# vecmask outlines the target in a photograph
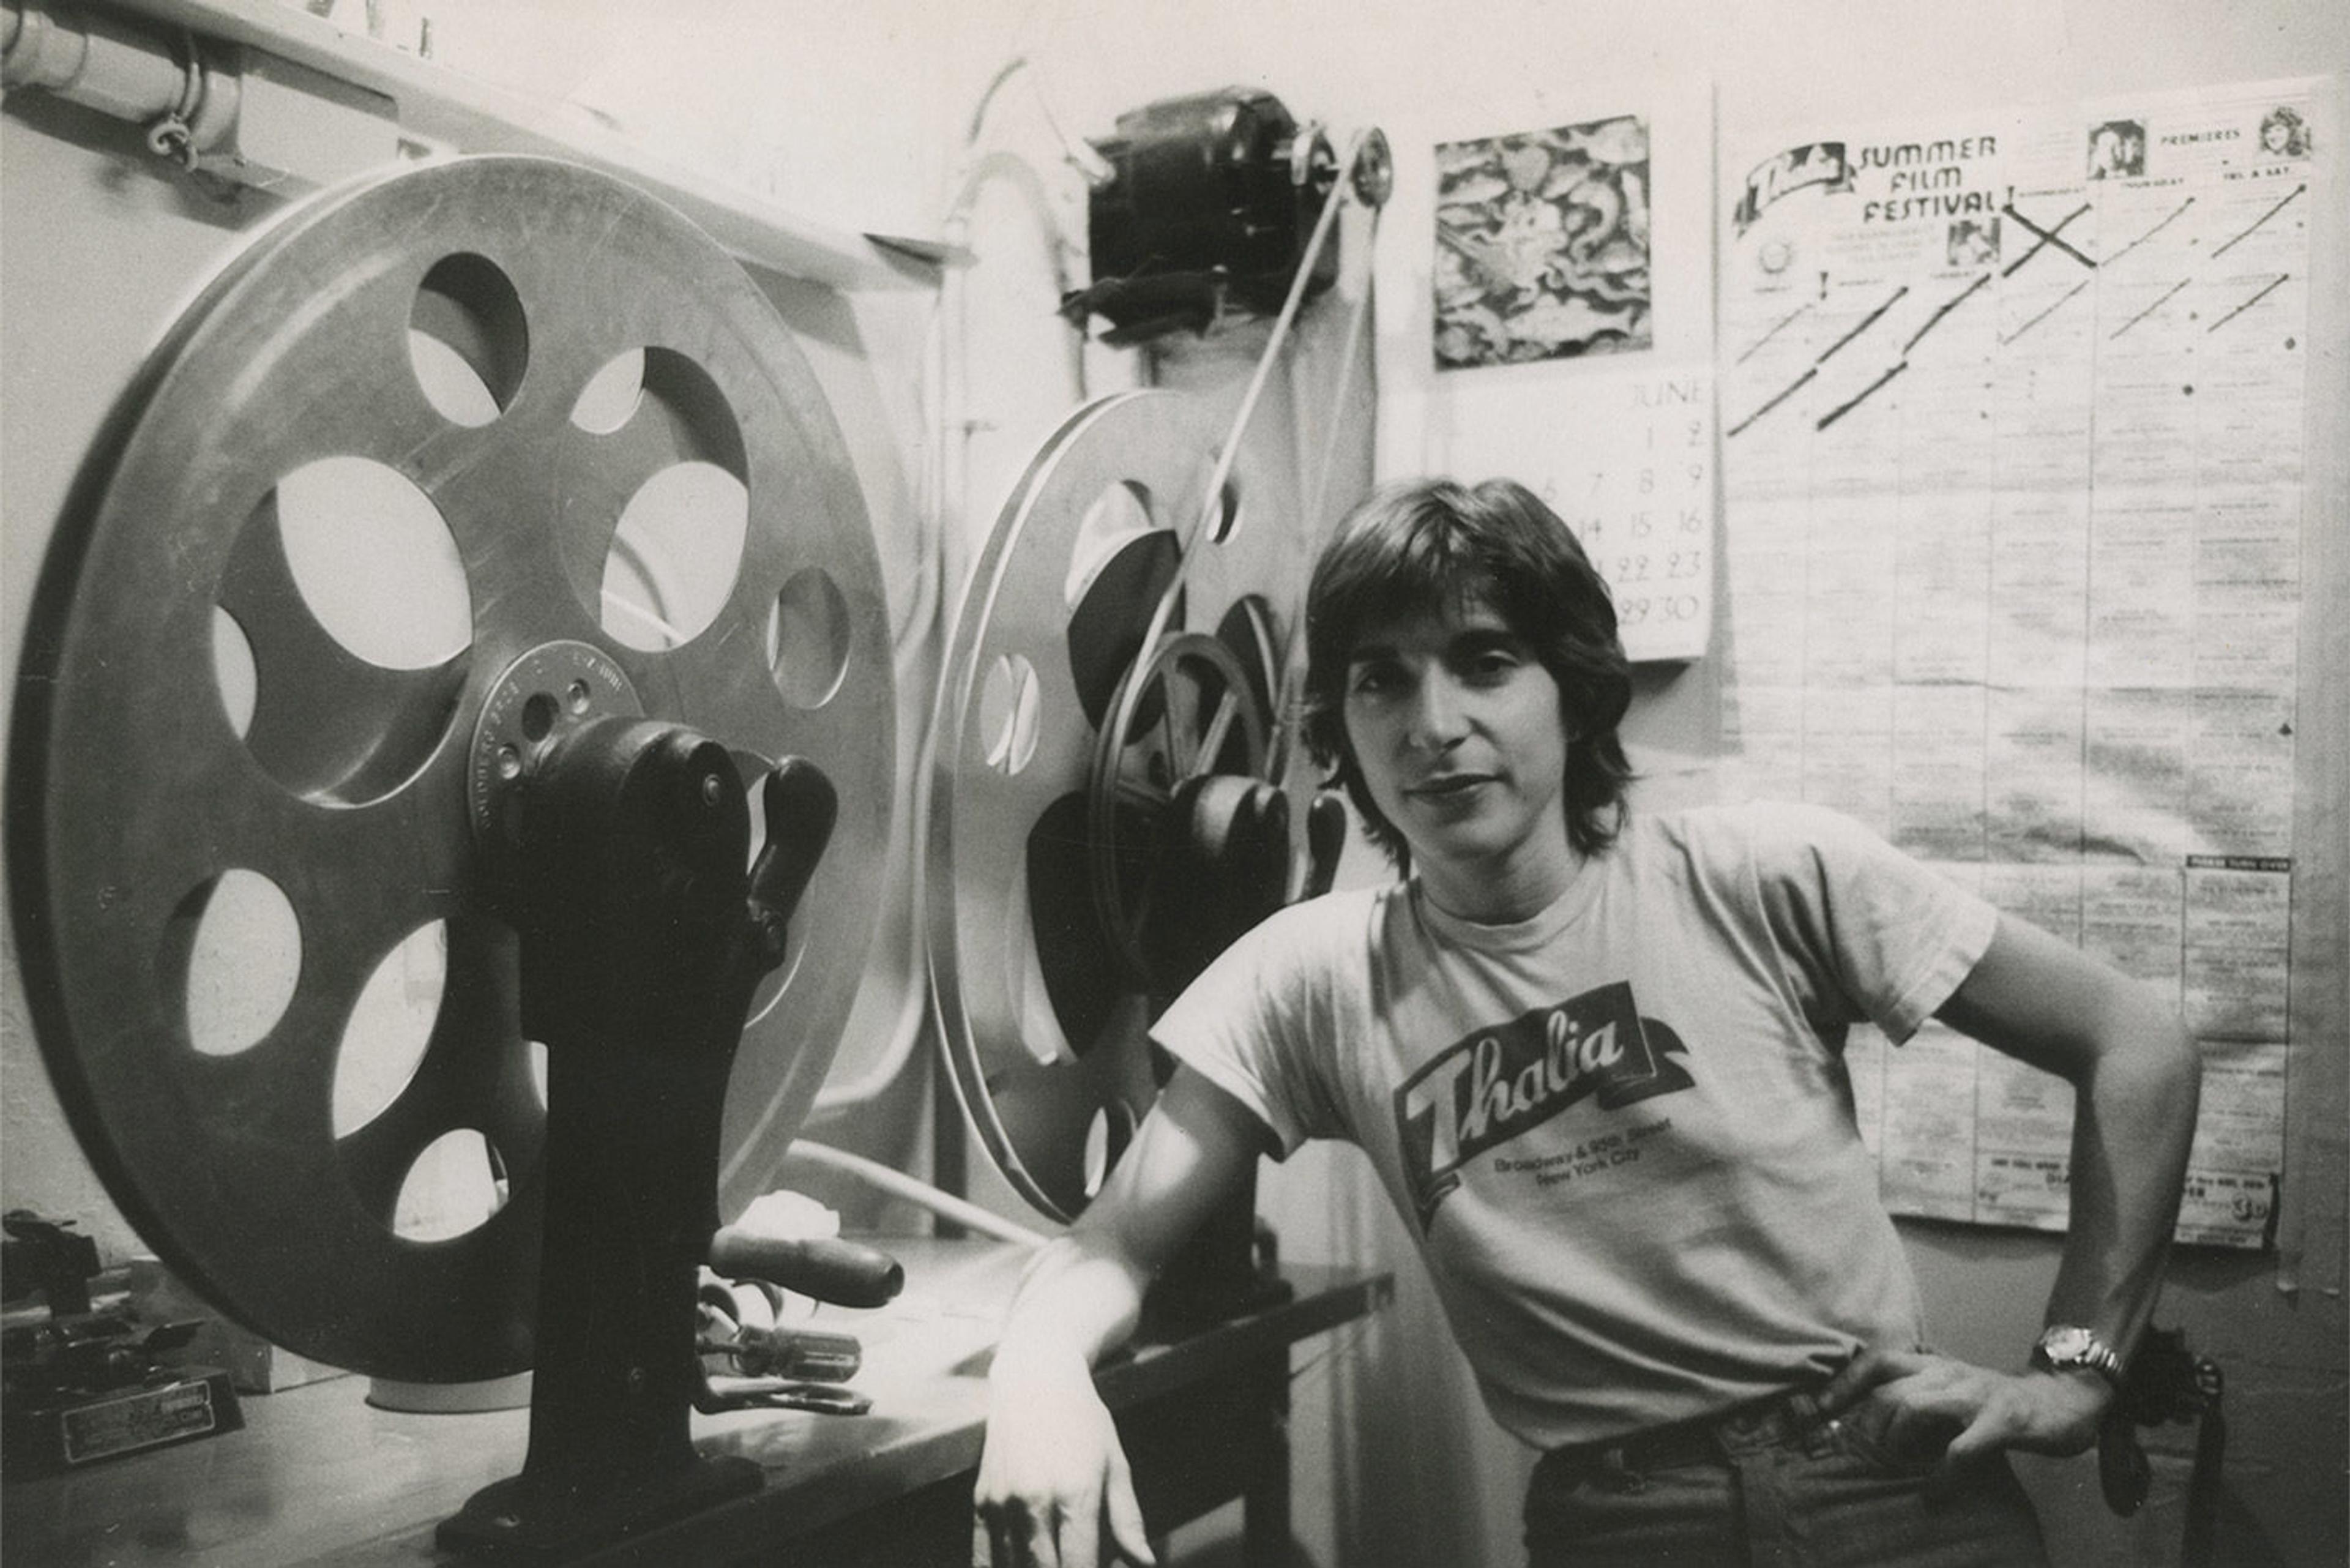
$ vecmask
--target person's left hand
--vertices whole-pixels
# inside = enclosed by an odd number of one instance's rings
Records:
[[[2062,1456],[2081,1453],[2095,1443],[2102,1417],[2115,1397],[2112,1387],[2095,1374],[2036,1370],[2011,1376],[1928,1352],[1866,1350],[1838,1372],[1817,1398],[1824,1416],[1840,1417],[1866,1398],[1888,1413],[1877,1442],[1890,1452],[1923,1459],[1939,1451],[1936,1470],[1945,1476],[1974,1459],[2007,1449]]]

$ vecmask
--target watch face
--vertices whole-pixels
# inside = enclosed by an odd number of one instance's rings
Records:
[[[2087,1330],[2078,1327],[2059,1325],[2047,1330],[2041,1342],[2043,1351],[2053,1361],[2076,1360],[2090,1351],[2093,1337]]]

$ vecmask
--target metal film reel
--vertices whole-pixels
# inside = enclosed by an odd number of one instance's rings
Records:
[[[1112,396],[1077,410],[1045,445],[1007,502],[972,575],[946,658],[927,772],[927,925],[934,1002],[955,1085],[989,1154],[1014,1188],[1043,1212],[1066,1221],[1082,1210],[1157,1093],[1145,1026],[1173,989],[1155,968],[1187,913],[1167,900],[1169,830],[1215,778],[1263,778],[1275,748],[1274,701],[1286,607],[1302,601],[1307,563],[1286,475],[1243,447],[1214,505],[1208,504],[1231,410],[1191,393],[1151,389]],[[1162,637],[1146,647],[1155,611],[1180,576],[1180,595]]]
[[[486,910],[468,789],[508,728],[545,730],[560,702],[678,722],[724,743],[750,778],[788,753],[811,761],[837,784],[841,816],[794,926],[794,950],[756,998],[727,1091],[722,1210],[735,1212],[779,1159],[828,1068],[876,919],[895,758],[888,615],[865,509],[838,430],[790,334],[743,272],[697,228],[632,188],[559,161],[504,157],[455,161],[370,179],[294,211],[234,260],[177,323],[129,389],[85,464],[38,585],[14,717],[7,818],[15,925],[44,1054],[72,1125],[124,1213],[174,1269],[234,1318],[298,1353],[385,1377],[445,1381],[501,1376],[529,1365],[546,1127],[543,1080],[517,1023],[515,934]],[[428,1029],[405,1072],[353,1091],[344,1063],[357,1019],[417,951],[446,951]],[[419,1241],[392,1224],[403,1181],[453,1135],[489,1163],[495,1210],[460,1233]],[[228,906],[260,909],[286,970],[277,992],[216,1007],[264,941],[207,966]],[[435,604],[404,575],[419,539],[454,572],[454,601]],[[311,553],[322,532],[398,579],[321,576]],[[440,645],[377,648],[377,634],[438,616]]]

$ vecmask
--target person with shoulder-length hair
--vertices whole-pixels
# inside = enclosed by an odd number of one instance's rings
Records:
[[[1620,737],[1630,686],[1608,591],[1562,521],[1521,484],[1429,480],[1382,489],[1348,516],[1319,561],[1308,592],[1305,736],[1399,878],[1284,909],[1226,950],[1155,1023],[1153,1036],[1181,1064],[1093,1206],[1035,1261],[993,1361],[990,1423],[975,1494],[975,1545],[994,1567],[1149,1560],[1125,1458],[1089,1377],[1092,1361],[1131,1332],[1148,1282],[1261,1151],[1282,1158],[1315,1137],[1359,1144],[1410,1229],[1489,1410],[1541,1454],[1523,1510],[1533,1568],[1641,1563],[2028,1564],[2045,1562],[2037,1523],[2004,1452],[2078,1453],[2093,1441],[2154,1303],[2195,1119],[2199,1061],[2174,1008],[2140,984],[1988,904],[1835,813],[1793,805],[1640,811]],[[2075,1091],[2071,1225],[2039,1340],[1994,1370],[1928,1349],[1918,1293],[1856,1126],[1842,1047],[1856,1023],[1904,1042],[1932,1017],[2067,1080]]]
[[[1319,561],[1309,593],[1305,734],[1315,757],[1347,793],[1367,834],[1406,876],[1411,871],[1409,843],[1402,830],[1383,813],[1347,737],[1347,696],[1357,633],[1437,607],[1463,611],[1481,602],[1508,628],[1523,629],[1528,651],[1556,684],[1568,749],[1562,799],[1571,848],[1594,855],[1612,842],[1631,771],[1617,731],[1630,703],[1631,682],[1608,588],[1564,524],[1533,493],[1513,482],[1496,481],[1471,492],[1453,485],[1425,484],[1388,491],[1359,511]]]

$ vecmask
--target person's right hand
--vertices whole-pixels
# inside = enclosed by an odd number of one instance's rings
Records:
[[[1073,1357],[1069,1363],[1009,1376],[998,1367],[974,1495],[973,1563],[992,1568],[1097,1568],[1105,1562],[1154,1564],[1128,1464],[1108,1411],[1094,1389],[1089,1368]]]

